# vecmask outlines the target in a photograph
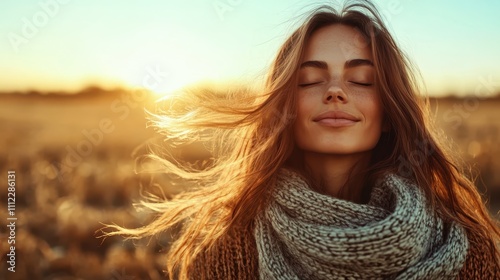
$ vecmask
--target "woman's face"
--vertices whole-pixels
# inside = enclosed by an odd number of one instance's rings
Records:
[[[383,120],[383,111],[379,95],[374,86],[375,78],[372,55],[369,46],[358,31],[353,28],[343,25],[337,24],[318,29],[312,35],[306,47],[299,71],[299,77],[297,105],[297,118],[294,124],[295,139],[298,147],[306,152],[343,155],[366,152],[372,150],[380,138]]]

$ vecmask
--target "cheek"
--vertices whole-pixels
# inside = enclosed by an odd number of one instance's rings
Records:
[[[297,97],[297,102],[296,107],[297,113],[296,124],[299,123],[304,122],[307,117],[311,115],[311,109],[313,108],[310,96],[309,96],[305,94],[299,94]]]
[[[358,102],[359,106],[358,108],[363,112],[366,120],[371,123],[376,124],[381,123],[383,118],[383,109],[381,101],[379,97],[375,92],[374,94],[362,97]]]
[[[297,102],[296,107],[297,113],[296,118],[294,124],[294,135],[296,142],[299,146],[303,142],[305,137],[307,134],[307,124],[311,117],[313,113],[312,111],[315,107],[311,97],[305,94],[299,94],[297,98]]]

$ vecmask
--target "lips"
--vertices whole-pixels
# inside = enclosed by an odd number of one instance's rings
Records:
[[[355,117],[352,115],[348,113],[341,111],[329,111],[324,113],[323,113],[314,118],[313,121],[318,123],[322,125],[334,127],[340,127],[353,125],[360,121],[360,119]]]

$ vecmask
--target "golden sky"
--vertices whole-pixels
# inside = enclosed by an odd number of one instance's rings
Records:
[[[0,8],[4,13],[0,19],[0,32],[3,36],[0,42],[0,91],[25,90],[60,90],[75,91],[87,85],[145,87],[164,93],[200,80],[238,80],[251,81],[262,78],[278,48],[300,20],[302,14],[318,4],[341,1],[332,1],[282,0],[273,1],[219,0],[167,1],[162,0],[130,1],[27,0],[23,1],[2,1]],[[376,2],[397,40],[421,72],[430,94],[464,94],[479,91],[483,94],[497,93],[500,88],[500,38],[496,29],[500,26],[500,18],[496,14],[500,9],[500,1],[474,1],[390,0]]]

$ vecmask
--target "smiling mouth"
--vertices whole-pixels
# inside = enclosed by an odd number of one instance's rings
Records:
[[[321,114],[312,120],[315,122],[319,124],[324,126],[335,127],[340,127],[351,126],[355,124],[361,120],[357,118],[352,115],[342,111],[330,111]]]
[[[350,126],[355,124],[356,122],[356,121],[345,119],[332,119],[327,118],[323,119],[316,122],[318,123],[325,126],[338,127]]]

